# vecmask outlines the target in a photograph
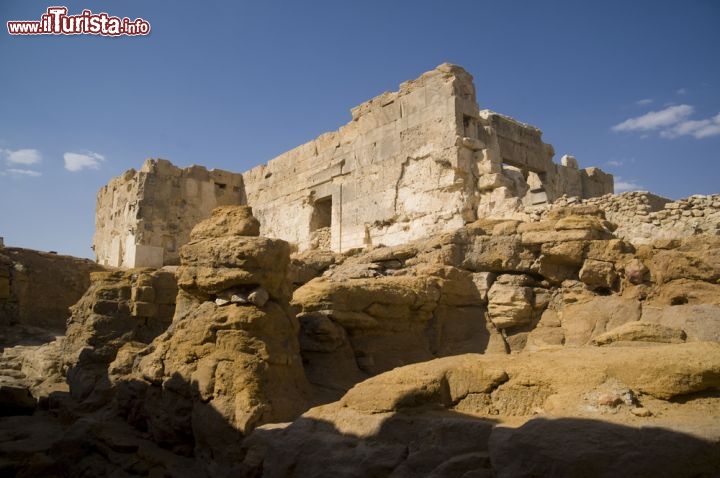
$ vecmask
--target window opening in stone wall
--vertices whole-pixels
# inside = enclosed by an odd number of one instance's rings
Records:
[[[217,183],[216,181],[215,186],[220,190],[225,190],[227,185],[222,183]]]
[[[313,210],[310,221],[311,243],[311,248],[316,249],[330,249],[331,237],[332,215],[332,197],[328,196],[317,200],[313,204]]]

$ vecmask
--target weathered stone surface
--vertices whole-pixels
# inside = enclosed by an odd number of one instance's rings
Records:
[[[713,341],[720,342],[720,304],[699,304],[695,305],[687,304],[667,307],[654,307],[650,305],[643,307],[642,320],[664,326],[684,330],[688,341]]]
[[[0,326],[6,327],[16,324],[45,328],[58,332],[64,330],[66,322],[70,316],[69,307],[79,300],[89,285],[91,272],[105,269],[89,260],[19,248],[0,248]]]
[[[640,305],[637,301],[609,296],[607,297],[597,297],[586,302],[566,305],[560,312],[561,321],[565,334],[565,345],[581,345],[586,344],[593,338],[628,322],[640,320],[641,310]]]
[[[576,476],[579,470],[589,476],[609,476],[630,470],[639,475],[670,472],[681,475],[714,473],[720,465],[716,451],[718,418],[705,416],[719,398],[689,406],[666,400],[700,390],[710,390],[720,382],[720,345],[707,343],[668,345],[645,348],[582,348],[547,351],[512,356],[462,355],[399,368],[356,385],[338,402],[311,409],[292,424],[258,429],[244,442],[246,469],[281,477],[295,472],[314,477],[325,472],[357,475],[408,476],[533,476],[539,470],[547,476]],[[693,427],[710,420],[711,426],[699,426],[692,437],[676,431],[654,429],[647,426],[666,427],[678,420]],[[663,404],[663,417],[652,417],[637,399],[642,393],[644,404]],[[517,442],[531,450],[534,460],[517,459]]]
[[[27,388],[13,385],[0,383],[0,416],[27,415],[31,414],[35,411],[37,404],[36,400]]]
[[[634,258],[628,263],[624,267],[624,272],[625,276],[630,283],[635,284],[640,284],[647,280],[648,278],[649,269],[645,265],[643,262],[636,258]]]
[[[491,288],[488,294],[488,311],[490,319],[496,327],[500,329],[518,326],[528,324],[532,318],[533,302],[533,293],[532,288],[508,284],[503,284],[496,282]]]
[[[592,343],[599,345],[606,345],[617,342],[629,341],[634,342],[680,343],[684,342],[686,338],[686,334],[683,330],[649,322],[639,321],[626,323],[592,339]]]
[[[259,237],[235,236],[224,236],[200,241],[194,241],[182,247],[181,254],[183,263],[178,272],[178,284],[182,289],[209,296],[216,295],[220,292],[235,287],[264,287],[272,297],[284,297],[290,292],[285,277],[289,262],[289,245],[284,241]]]
[[[98,263],[111,266],[132,267],[159,267],[179,264],[179,248],[189,241],[192,227],[202,219],[208,218],[215,206],[243,204],[244,192],[242,175],[220,170],[208,170],[200,165],[181,169],[162,159],[147,159],[139,171],[132,169],[113,179],[99,191],[96,209],[96,221],[97,227],[93,240],[93,245]]]
[[[225,223],[219,213],[194,228],[203,239],[194,240],[182,248],[183,263],[178,270],[180,290],[172,323],[148,345],[128,344],[113,356],[114,360],[109,366],[109,378],[116,391],[115,408],[134,425],[146,430],[155,441],[166,444],[179,453],[214,459],[227,464],[236,458],[237,444],[255,427],[264,423],[290,420],[308,407],[310,387],[304,375],[299,350],[299,322],[290,313],[288,304],[290,285],[288,281],[289,247],[284,241],[237,235],[248,232],[243,224],[255,224],[245,208],[237,208],[232,220]]]
[[[664,250],[656,250],[645,263],[649,269],[653,281],[659,284],[678,279],[691,279],[709,282],[715,282],[720,279],[720,236],[700,236],[683,239],[676,249]]]
[[[61,342],[62,358],[62,370],[66,375],[72,396],[78,401],[94,409],[110,401],[111,385],[108,379],[108,365],[114,360],[119,349],[127,342],[137,342],[148,344],[156,337],[165,331],[170,324],[175,310],[175,300],[177,289],[173,273],[161,270],[137,269],[128,271],[98,272],[92,274],[90,287],[82,298],[72,308],[72,316],[68,323],[65,339]],[[133,298],[148,299],[152,297],[156,302],[137,302]]]
[[[587,259],[580,270],[578,278],[587,285],[594,288],[601,287],[607,289],[611,289],[615,286],[618,276],[615,270],[613,263],[609,262]]]
[[[190,241],[196,241],[213,237],[234,236],[259,236],[260,225],[256,218],[252,215],[252,209],[247,206],[222,206],[214,209],[210,217],[206,220],[199,222],[192,230],[190,234]]]

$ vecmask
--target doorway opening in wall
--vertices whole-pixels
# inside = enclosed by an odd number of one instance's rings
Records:
[[[332,211],[332,196],[327,196],[316,200],[313,204],[313,209],[310,221],[310,247],[313,249],[330,249],[331,241]]]

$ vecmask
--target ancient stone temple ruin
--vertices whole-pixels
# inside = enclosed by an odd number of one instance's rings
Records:
[[[139,171],[132,169],[113,179],[98,192],[96,210],[96,229],[93,241],[93,246],[99,264],[126,267],[157,267],[179,263],[179,246],[188,242],[191,229],[198,222],[210,216],[213,209],[221,205],[244,204],[245,198],[241,175],[219,170],[208,171],[205,167],[195,166],[181,169],[164,160],[147,160]]]
[[[100,264],[129,267],[178,264],[178,247],[188,241],[190,229],[217,205],[250,204],[261,225],[261,234],[295,243],[298,249],[325,248],[338,252],[361,247],[398,244],[456,228],[482,217],[513,217],[526,207],[551,202],[564,195],[588,198],[613,193],[613,177],[597,168],[579,169],[574,156],[562,156],[560,164],[553,162],[554,148],[541,140],[541,130],[494,112],[478,109],[472,76],[459,66],[444,64],[414,80],[403,83],[397,92],[386,92],[353,109],[351,122],[241,174],[195,167],[180,169],[163,160],[148,160],[139,172],[132,170],[113,180],[98,193],[94,248]]]

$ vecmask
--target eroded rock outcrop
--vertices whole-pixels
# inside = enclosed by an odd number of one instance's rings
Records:
[[[90,273],[105,269],[90,260],[20,248],[0,248],[0,326],[9,331],[9,326],[18,325],[37,327],[61,333],[65,330],[66,322],[70,315],[69,307],[78,301],[90,284]],[[7,342],[3,336],[4,332],[0,329],[0,342]]]
[[[132,269],[125,271],[101,272],[92,274],[92,285],[78,303],[74,305],[65,338],[62,342],[63,366],[72,397],[80,403],[91,408],[96,408],[106,404],[110,398],[111,387],[110,378],[116,371],[107,369],[116,358],[119,350],[125,347],[141,347],[148,344],[170,326],[175,309],[177,287],[173,271],[166,270]]]
[[[258,428],[245,442],[246,456],[243,464],[259,476],[509,476],[711,476],[720,469],[718,449],[720,418],[713,412],[720,397],[680,403],[675,398],[714,389],[720,385],[720,345],[716,343],[695,343],[642,348],[630,347],[611,349],[589,347],[539,352],[508,356],[467,354],[399,368],[377,376],[353,387],[339,402],[311,409],[291,425]]]
[[[343,253],[315,250],[292,255],[287,242],[257,236],[258,224],[247,207],[223,207],[194,229],[189,243],[181,249],[182,266],[175,270],[136,270],[95,274],[92,287],[76,306],[67,337],[47,345],[47,351],[63,351],[72,400],[59,408],[73,422],[62,427],[30,400],[24,410],[47,421],[48,439],[29,423],[25,438],[14,441],[2,428],[23,423],[23,417],[0,418],[0,449],[12,454],[10,469],[30,475],[75,472],[98,476],[117,469],[131,476],[165,472],[190,476],[386,476],[575,476],[581,470],[590,476],[643,475],[711,476],[718,469],[720,360],[720,236],[692,236],[638,244],[616,237],[617,228],[600,209],[588,204],[547,211],[541,220],[482,219],[452,232],[398,246],[370,248]],[[21,404],[24,398],[8,388],[6,396]],[[32,455],[17,447],[35,440]],[[523,459],[517,460],[516,442],[523,444]],[[25,363],[9,356],[7,363]]]
[[[471,352],[499,352],[567,345],[579,346],[593,343],[594,339],[626,324],[641,321],[672,329],[657,336],[672,336],[676,340],[717,340],[720,294],[720,236],[697,236],[676,240],[659,240],[651,245],[636,245],[614,237],[615,225],[605,219],[604,212],[593,205],[551,210],[543,221],[481,220],[433,239],[390,248],[379,248],[329,264],[323,276],[298,287],[293,300],[299,306],[303,337],[319,336],[301,343],[310,371],[333,353],[337,362],[350,363],[354,354],[358,369],[371,375],[419,359]],[[660,330],[654,332],[620,333],[624,340],[648,340]],[[332,337],[322,348],[316,344],[326,337]],[[332,381],[324,371],[321,376]]]
[[[217,208],[211,218],[198,224],[191,234],[191,241],[180,250],[182,264],[178,271],[179,291],[176,310],[171,326],[145,349],[127,343],[110,366],[111,370],[125,370],[129,372],[111,377],[119,390],[118,407],[131,423],[149,432],[153,439],[181,454],[191,454],[223,461],[230,460],[237,451],[234,447],[249,431],[260,424],[291,420],[308,407],[309,385],[304,377],[298,342],[299,325],[288,306],[290,286],[287,276],[290,248],[285,241],[257,237],[257,223],[246,206]]]

